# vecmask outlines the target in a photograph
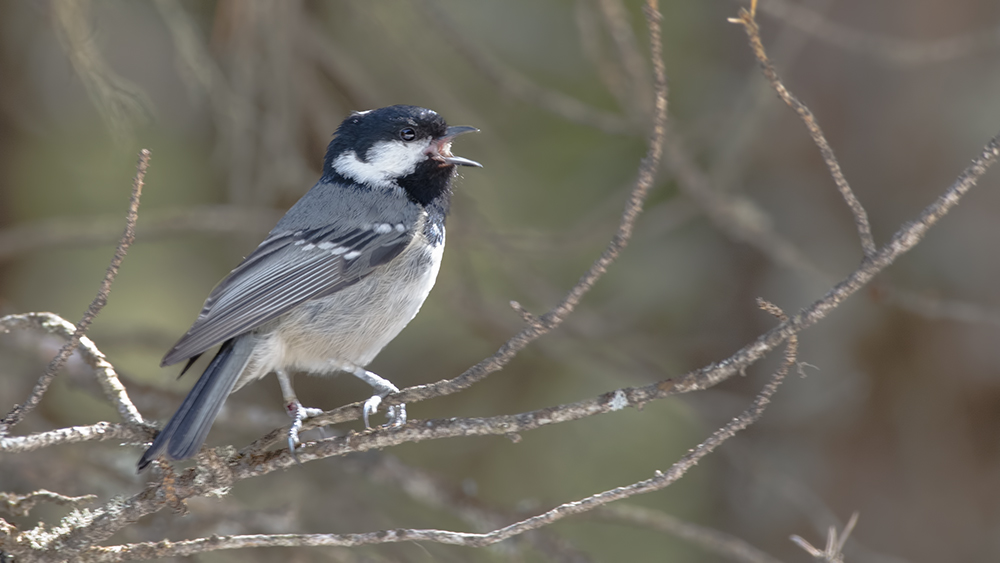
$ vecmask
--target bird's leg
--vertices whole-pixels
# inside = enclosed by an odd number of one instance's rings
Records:
[[[303,420],[307,418],[320,415],[323,411],[321,409],[304,407],[298,400],[293,388],[290,376],[282,370],[277,370],[276,373],[281,389],[285,405],[286,411],[293,420],[293,422],[288,433],[288,441],[289,451],[298,463],[298,459],[295,453],[296,445],[300,443],[298,433],[302,426]]]
[[[374,395],[364,402],[363,415],[366,428],[370,428],[369,416],[377,412],[378,407],[387,395],[400,391],[397,387],[389,381],[374,373],[352,363],[341,361],[333,361],[333,366],[338,370],[350,373],[371,386],[374,391]],[[406,423],[406,412],[405,403],[388,407],[386,415],[389,420],[387,426],[400,426]]]

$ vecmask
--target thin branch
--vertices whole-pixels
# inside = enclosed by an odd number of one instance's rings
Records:
[[[716,189],[723,192],[737,191],[740,178],[752,157],[749,149],[759,142],[761,130],[782,102],[776,98],[769,82],[759,80],[758,69],[748,69],[740,92],[735,94],[733,107],[729,110],[733,124],[726,131],[714,153],[713,162],[708,166]],[[791,68],[803,50],[811,41],[813,37],[790,25],[781,25],[774,36],[769,50],[771,60],[776,68]],[[818,15],[824,14],[827,9],[835,4],[835,0],[808,0],[809,7]]]
[[[74,497],[59,494],[43,489],[22,495],[0,492],[0,510],[15,516],[28,516],[31,510],[39,503],[46,502],[62,506],[75,506],[92,502],[98,498],[93,494]]]
[[[634,505],[616,504],[602,507],[594,512],[595,517],[608,521],[642,526],[687,540],[702,547],[707,551],[741,563],[781,563],[778,559],[758,549],[744,540],[721,531],[687,522],[664,512]]]
[[[140,443],[152,440],[156,428],[146,425],[141,429],[120,424],[105,422],[99,422],[92,425],[68,427],[22,436],[16,436],[0,437],[0,452],[11,454],[28,452],[54,446],[75,443],[114,440]]]
[[[865,258],[870,258],[877,251],[866,211],[851,189],[842,171],[834,153],[813,114],[807,107],[788,91],[769,60],[760,38],[758,25],[749,11],[741,9],[738,17],[729,21],[743,25],[747,34],[750,45],[764,73],[781,99],[799,115],[820,152],[839,191],[852,212]]]
[[[575,501],[562,504],[544,513],[486,533],[472,533],[430,529],[399,529],[357,534],[293,534],[218,536],[178,542],[159,541],[106,547],[93,547],[79,553],[78,560],[82,562],[105,562],[173,556],[183,556],[220,550],[257,547],[352,546],[416,541],[427,541],[446,544],[479,547],[490,545],[539,528],[573,515],[586,512],[615,501],[663,489],[680,479],[686,472],[728,439],[760,419],[771,398],[796,362],[797,338],[793,335],[788,339],[784,361],[747,410],[718,430],[674,464],[666,472],[656,471],[654,477],[625,486],[612,489]],[[784,314],[773,304],[758,300],[762,309],[786,321]],[[654,6],[656,0],[648,0]]]
[[[151,154],[147,149],[141,149],[133,182],[125,229],[96,296],[86,311],[69,340],[60,350],[39,379],[28,398],[23,404],[17,405],[0,421],[0,437],[6,436],[12,427],[17,424],[36,407],[59,371],[69,357],[77,347],[93,320],[106,304],[112,284],[129,247],[134,240],[138,209],[145,175],[147,171]],[[116,401],[120,413],[129,424],[141,424],[143,419],[124,394],[124,389],[116,378],[101,381],[103,385],[118,386],[114,389],[106,388],[106,392]]]

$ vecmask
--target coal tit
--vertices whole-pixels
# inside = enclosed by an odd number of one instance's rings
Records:
[[[454,137],[477,129],[464,126],[450,126],[434,111],[412,106],[399,105],[351,114],[339,127],[327,150],[321,180],[291,208],[261,244],[212,290],[192,327],[161,360],[164,366],[188,360],[185,370],[202,354],[218,344],[222,346],[179,408],[138,461],[140,471],[161,453],[174,460],[190,458],[198,451],[229,393],[272,372],[278,377],[287,411],[294,421],[287,440],[293,454],[302,420],[322,411],[303,407],[292,389],[290,373],[300,371],[323,375],[345,370],[371,385],[375,394],[363,404],[365,424],[387,394],[398,391],[397,386],[364,368],[413,319],[436,281],[445,242],[445,218],[450,208],[451,184],[458,165],[481,167],[480,163],[453,155],[449,148]],[[406,423],[405,404],[388,408],[390,424]]]

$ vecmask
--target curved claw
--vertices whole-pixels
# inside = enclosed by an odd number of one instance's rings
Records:
[[[363,417],[366,429],[372,428],[370,427],[369,420],[370,415],[376,413],[379,405],[381,404],[382,398],[380,395],[374,395],[365,401],[363,408]]]
[[[391,406],[387,409],[386,414],[388,421],[385,426],[394,427],[403,425],[406,421],[406,413],[405,404]],[[370,429],[369,417],[377,412],[378,408],[382,401],[383,397],[379,395],[374,395],[365,401],[363,409],[363,417],[366,429]]]
[[[290,454],[297,464],[301,465],[302,464],[296,453],[296,446],[299,442],[297,434],[298,433],[291,430],[290,429],[288,437],[288,445]]]

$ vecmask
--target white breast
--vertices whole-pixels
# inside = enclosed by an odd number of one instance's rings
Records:
[[[273,331],[260,334],[261,340],[255,350],[250,369],[241,378],[239,386],[279,369],[328,374],[332,360],[366,366],[415,317],[435,283],[444,251],[443,235],[439,245],[429,246],[419,229],[414,239],[392,262],[378,268],[359,282],[332,295],[303,303],[285,315],[276,323]]]

